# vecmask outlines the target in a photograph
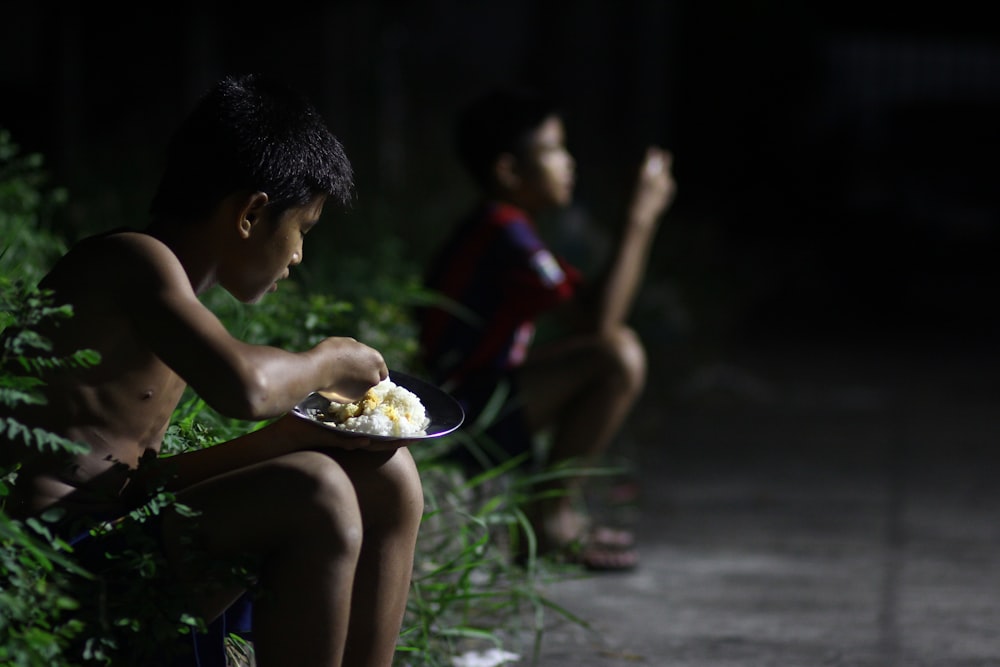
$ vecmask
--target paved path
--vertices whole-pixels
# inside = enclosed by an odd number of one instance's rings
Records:
[[[633,452],[643,489],[634,518],[642,550],[643,565],[632,573],[583,577],[546,586],[546,595],[591,624],[589,629],[550,613],[538,663],[526,659],[510,664],[552,667],[626,666],[687,667],[814,667],[832,665],[859,667],[975,667],[1000,665],[1000,365],[996,353],[942,343],[906,344],[891,340],[859,346],[815,344],[768,349],[748,348],[653,388],[635,432],[643,439]]]

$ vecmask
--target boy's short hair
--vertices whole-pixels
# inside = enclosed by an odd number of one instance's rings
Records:
[[[279,212],[293,206],[305,205],[316,194],[324,193],[346,207],[354,193],[353,170],[340,142],[334,137],[318,112],[306,98],[283,83],[257,74],[227,76],[212,87],[175,131],[168,145],[164,171],[150,207],[150,215],[190,218],[209,214],[226,196],[238,191],[265,192],[269,197],[269,205]]]
[[[454,137],[459,160],[478,184],[486,188],[492,181],[492,169],[497,158],[506,152],[518,156],[523,149],[526,136],[541,126],[546,119],[562,113],[555,101],[537,91],[521,88],[503,88],[494,90],[479,97],[461,111],[457,119]]]

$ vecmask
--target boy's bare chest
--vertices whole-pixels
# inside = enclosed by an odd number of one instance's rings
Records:
[[[78,322],[75,329],[67,327],[68,340],[61,341],[63,348],[67,342],[76,348],[87,347],[100,353],[100,362],[94,367],[62,374],[49,382],[49,404],[67,406],[61,417],[66,420],[61,430],[74,430],[78,427],[100,425],[102,437],[123,444],[127,442],[143,447],[157,446],[183,393],[187,384],[154,353],[126,319],[110,317],[100,321],[90,320]]]

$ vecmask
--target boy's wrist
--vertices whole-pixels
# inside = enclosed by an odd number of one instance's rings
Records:
[[[629,210],[627,217],[627,224],[629,228],[639,231],[652,232],[656,227],[657,220],[659,216],[658,214],[645,209],[640,205],[634,205]]]

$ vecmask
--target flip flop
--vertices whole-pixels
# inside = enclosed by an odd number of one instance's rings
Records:
[[[580,566],[587,570],[598,572],[627,571],[635,568],[639,561],[639,555],[635,548],[636,538],[631,531],[602,524],[592,523],[588,521],[577,538],[561,543],[555,543],[539,538],[537,555],[557,563]],[[528,555],[522,551],[524,543],[514,548],[512,555],[515,562],[522,565],[526,563]]]
[[[606,526],[596,526],[590,529],[587,541],[605,547],[610,547],[622,549],[631,549],[635,544],[635,538],[633,533],[627,530]]]
[[[579,565],[590,571],[601,572],[626,571],[632,570],[638,565],[639,555],[634,547],[635,541],[634,535],[629,531],[603,526],[592,527],[582,538],[573,541],[561,548],[556,556],[561,562]]]
[[[588,545],[579,555],[579,564],[589,571],[598,572],[621,572],[633,570],[638,566],[639,560],[638,552],[633,549],[620,549],[616,548],[606,549]]]

